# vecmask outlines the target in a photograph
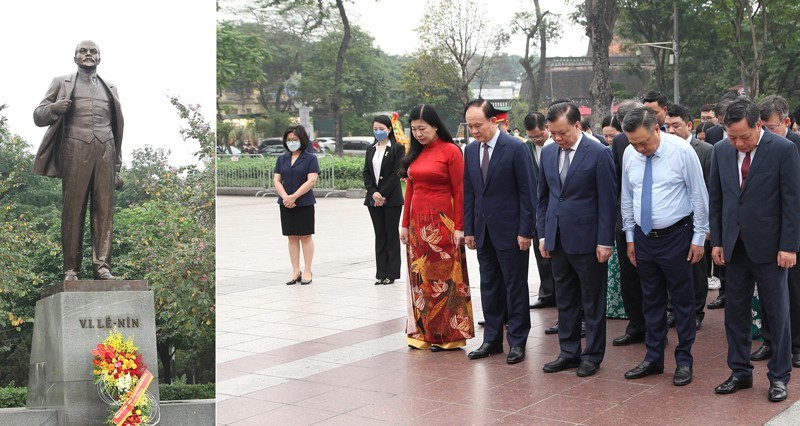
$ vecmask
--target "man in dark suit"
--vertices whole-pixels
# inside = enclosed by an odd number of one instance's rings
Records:
[[[740,99],[729,105],[724,118],[728,138],[715,145],[712,157],[710,188],[710,215],[712,254],[714,262],[719,265],[726,265],[727,283],[725,310],[725,322],[728,345],[728,366],[733,371],[728,380],[716,387],[715,393],[727,394],[751,387],[753,366],[750,361],[751,333],[751,302],[756,281],[758,285],[760,301],[769,317],[773,355],[767,364],[770,383],[768,395],[770,401],[784,401],[787,396],[786,384],[789,380],[792,367],[787,276],[787,270],[796,265],[796,254],[800,249],[800,156],[794,144],[787,139],[763,130],[758,106],[748,99]]]
[[[613,138],[612,149],[612,156],[615,163],[617,190],[617,221],[615,229],[616,248],[620,267],[620,289],[624,307],[628,322],[625,333],[621,336],[616,337],[611,343],[615,346],[624,346],[636,343],[644,342],[646,330],[642,305],[642,291],[639,276],[635,266],[629,260],[627,254],[627,246],[625,233],[622,229],[622,220],[620,206],[620,195],[623,155],[625,150],[629,145],[629,141],[625,132],[621,132]],[[643,105],[635,100],[627,100],[620,103],[617,112],[617,120],[621,123],[628,111]]]
[[[100,50],[95,42],[87,40],[79,43],[75,50],[74,61],[78,67],[77,73],[54,78],[44,98],[34,112],[34,122],[39,127],[49,126],[37,153],[33,169],[34,174],[62,178],[63,207],[61,227],[64,281],[78,280],[81,267],[84,226],[88,198],[91,204],[91,227],[93,274],[95,279],[106,280],[116,279],[111,273],[112,226],[114,209],[114,189],[123,186],[120,178],[123,119],[116,86],[97,76],[96,69],[100,62]]]
[[[691,131],[693,124],[689,109],[681,105],[674,104],[669,107],[665,121],[667,132],[683,139],[693,148],[701,164],[704,181],[707,189],[710,170],[711,157],[713,146],[705,142],[694,138]],[[707,277],[708,267],[705,256],[693,265],[693,272],[696,328],[700,327],[705,315],[704,310],[708,293],[708,281]],[[711,251],[710,238],[706,238],[704,245],[704,251]],[[674,327],[674,317],[671,312],[668,321]]]
[[[613,162],[609,149],[582,133],[579,108],[569,101],[552,105],[546,113],[547,125],[555,142],[543,149],[538,185],[537,230],[539,237],[539,248],[543,257],[552,259],[553,277],[556,288],[556,301],[558,309],[560,354],[555,360],[544,365],[543,370],[548,373],[578,367],[577,376],[584,377],[595,375],[604,357],[606,332],[605,312],[606,308],[607,262],[613,246],[616,202],[616,187]],[[586,321],[586,349],[581,352],[581,307]]]
[[[480,270],[481,303],[485,320],[484,339],[482,346],[468,354],[469,359],[477,359],[503,352],[503,318],[507,316],[507,338],[510,348],[506,363],[513,364],[522,361],[525,356],[525,347],[530,329],[527,276],[531,241],[534,234],[532,188],[532,166],[528,149],[517,139],[498,129],[496,125],[496,111],[488,101],[479,99],[469,103],[464,113],[469,131],[478,143],[468,144],[465,150],[464,202],[465,243],[469,249],[476,249]]]
[[[775,95],[768,95],[759,103],[760,117],[766,130],[790,140],[800,149],[800,135],[789,130],[788,103],[783,97]],[[789,303],[792,356],[792,366],[800,368],[800,267],[794,265],[788,272]],[[772,356],[771,337],[769,317],[763,312],[770,307],[762,305],[762,334],[763,342],[762,346],[751,354],[751,359],[756,361],[768,359]]]
[[[647,107],[657,114],[658,124],[661,131],[666,131],[664,125],[667,112],[670,103],[664,94],[658,91],[648,91],[642,98],[642,102],[645,107]]]
[[[531,112],[524,119],[525,132],[529,139],[529,141],[525,143],[531,153],[533,168],[533,199],[536,200],[536,193],[541,156],[541,152],[545,144],[553,143],[549,133],[546,127],[546,121],[544,115],[539,112]],[[552,269],[550,259],[546,259],[542,257],[540,252],[534,247],[533,253],[536,259],[537,266],[540,283],[537,303],[530,305],[530,309],[538,309],[555,306],[555,291],[552,276]],[[538,236],[535,235],[533,241],[538,242]]]
[[[675,351],[676,369],[672,382],[678,387],[691,383],[693,362],[691,351],[696,331],[694,293],[692,266],[702,259],[705,239],[708,233],[708,196],[701,166],[696,154],[686,141],[676,136],[659,132],[656,115],[650,108],[635,108],[625,116],[623,127],[631,146],[626,149],[623,161],[622,194],[621,207],[627,242],[627,254],[631,262],[637,266],[642,286],[644,312],[647,331],[646,342],[647,351],[643,362],[624,374],[627,379],[635,379],[663,372],[665,347],[668,328],[665,314],[669,292],[674,310],[678,341]]]
[[[733,91],[725,94],[719,102],[714,106],[714,112],[718,120],[718,124],[706,131],[705,141],[712,145],[728,137],[724,125],[724,115],[729,105],[736,99],[737,95]],[[726,269],[724,265],[715,265],[713,274],[719,279],[720,285],[718,297],[707,305],[708,309],[721,309],[725,307]],[[707,261],[713,262],[709,257]]]

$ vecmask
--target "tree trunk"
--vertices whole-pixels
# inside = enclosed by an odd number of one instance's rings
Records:
[[[604,116],[610,114],[613,97],[609,79],[610,72],[609,49],[613,30],[619,11],[615,0],[585,0],[586,30],[592,46],[593,56],[593,77],[590,87],[590,95],[592,106],[592,125],[601,121]]]
[[[334,120],[334,133],[336,141],[335,148],[335,154],[338,156],[343,156],[343,144],[342,140],[343,136],[341,105],[341,90],[343,75],[343,66],[346,52],[348,48],[351,37],[351,29],[342,0],[336,0],[336,4],[343,24],[343,37],[338,51],[335,72],[335,80],[333,90],[333,98],[331,104],[331,108]]]
[[[169,343],[165,342],[157,342],[157,350],[158,356],[161,362],[163,370],[163,374],[161,378],[165,384],[171,384],[173,381],[173,374],[171,362],[173,353],[170,353],[170,347]]]
[[[541,104],[543,90],[544,86],[546,66],[547,36],[547,24],[544,22],[545,16],[541,11],[539,3],[539,0],[534,0],[535,9],[537,17],[537,22],[539,33],[540,44],[539,61],[537,71],[536,84],[533,85],[533,92],[532,101],[530,105],[531,110],[538,110]]]

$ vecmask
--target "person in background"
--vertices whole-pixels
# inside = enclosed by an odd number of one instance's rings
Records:
[[[303,285],[311,284],[313,278],[312,265],[314,250],[313,236],[315,229],[315,216],[314,205],[316,201],[312,190],[320,173],[317,157],[305,151],[311,141],[302,126],[291,126],[285,130],[282,138],[284,147],[289,150],[277,159],[274,171],[274,184],[278,194],[282,232],[288,239],[288,247],[292,269],[292,275],[287,285],[299,283]],[[304,268],[300,270],[300,257],[301,247],[304,261]]]
[[[695,130],[695,138],[701,141],[705,141],[706,131],[712,127],[714,127],[714,124],[710,121],[706,121],[700,123]]]
[[[474,337],[473,316],[464,245],[464,192],[463,185],[464,161],[460,150],[437,113],[431,106],[423,104],[412,109],[409,115],[411,132],[409,150],[401,163],[400,176],[407,179],[400,239],[408,248],[408,316],[406,330],[408,346],[412,348],[439,351],[466,347],[466,340]]]
[[[715,104],[709,103],[710,104],[705,104],[701,106],[700,113],[700,123],[710,122],[712,126],[718,124],[717,118],[714,112]]]
[[[606,142],[606,145],[611,146],[613,142],[614,137],[620,133],[621,133],[621,128],[620,124],[615,115],[607,115],[602,121],[602,126],[603,138]]]
[[[591,117],[584,117],[581,121],[581,126],[584,133],[588,136],[596,140],[602,144],[608,146],[608,143],[603,136],[594,132],[591,127]]]
[[[376,278],[375,285],[391,284],[400,277],[401,260],[400,255],[399,225],[403,202],[403,195],[398,174],[405,151],[404,146],[398,143],[395,137],[390,118],[384,114],[374,117],[372,125],[375,143],[367,149],[363,171],[363,180],[367,192],[364,203],[368,208],[375,234]]]

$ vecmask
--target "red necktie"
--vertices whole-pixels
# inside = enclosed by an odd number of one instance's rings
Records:
[[[741,167],[741,177],[742,175],[741,184],[742,189],[743,187],[746,179],[749,172],[751,161],[750,153],[749,150],[746,154]]]

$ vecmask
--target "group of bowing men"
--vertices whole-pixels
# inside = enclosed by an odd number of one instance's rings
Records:
[[[729,394],[752,386],[751,338],[751,303],[757,281],[770,359],[768,363],[769,401],[785,401],[793,362],[800,368],[800,312],[793,306],[800,304],[800,280],[795,268],[800,241],[800,136],[789,130],[788,105],[781,96],[769,96],[757,104],[745,97],[724,97],[714,109],[720,123],[706,132],[706,142],[698,141],[691,133],[691,117],[687,108],[669,102],[658,92],[647,93],[642,102],[624,101],[614,118],[623,131],[614,137],[610,149],[581,128],[581,113],[572,101],[553,102],[545,114],[530,113],[525,121],[531,161],[529,186],[517,175],[510,187],[530,187],[533,204],[518,196],[518,207],[505,204],[503,220],[519,228],[519,241],[532,241],[541,278],[552,273],[560,354],[542,368],[547,374],[577,367],[578,377],[594,376],[603,360],[606,343],[607,262],[616,241],[619,259],[623,302],[629,322],[625,335],[613,340],[615,346],[645,341],[645,360],[624,374],[630,380],[663,373],[668,326],[668,303],[678,336],[673,384],[679,387],[691,383],[693,363],[691,351],[707,294],[706,253],[718,268],[725,270],[724,307],[730,377],[714,389],[717,394]],[[527,284],[522,276],[497,281],[483,273],[487,249],[478,246],[482,305],[495,307],[484,313],[486,328],[482,345],[467,355],[472,360],[502,352],[503,324],[516,333],[506,362],[514,363],[524,360],[524,345],[516,335],[530,323],[527,307],[511,297]],[[479,109],[466,114],[468,128],[485,120],[495,125],[497,112],[486,100],[470,105]],[[482,145],[522,143],[500,130],[499,136],[476,138],[482,149],[480,160],[493,151]],[[476,149],[465,151],[465,176],[479,160]],[[481,206],[464,205],[472,217],[492,202],[490,194],[483,193]],[[524,229],[528,219],[521,216],[533,209],[533,229]],[[466,223],[465,237],[475,232]],[[586,347],[581,348],[581,336],[585,331]],[[519,251],[528,247],[520,242]]]

